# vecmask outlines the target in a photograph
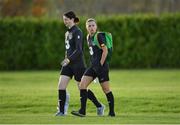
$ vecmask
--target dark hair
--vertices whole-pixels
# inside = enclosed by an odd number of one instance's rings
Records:
[[[69,11],[69,12],[64,13],[64,17],[65,16],[68,18],[72,19],[73,18],[75,23],[78,23],[79,22],[79,18],[77,17],[76,16],[74,12],[73,11]]]

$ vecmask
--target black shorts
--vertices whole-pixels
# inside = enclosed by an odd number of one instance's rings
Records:
[[[62,67],[60,75],[61,74],[62,75],[69,76],[71,79],[74,75],[74,79],[79,82],[80,82],[83,75],[86,69],[84,66],[83,68],[81,64],[81,66],[72,66],[68,65],[64,67]]]
[[[94,80],[97,76],[99,81],[101,83],[102,83],[106,81],[109,81],[109,68],[108,64],[106,64],[102,66],[92,66],[87,69],[84,74],[84,76],[89,76],[93,77]]]

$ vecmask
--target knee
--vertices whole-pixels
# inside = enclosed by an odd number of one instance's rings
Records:
[[[86,88],[85,82],[81,81],[79,87],[81,89],[87,89],[87,86]]]
[[[58,85],[58,89],[61,90],[65,90],[66,89],[66,85],[61,81],[59,81]]]
[[[103,92],[106,94],[110,92],[110,89],[103,89]]]
[[[79,88],[82,89],[87,89],[87,80],[85,78],[81,78],[83,79],[81,80]]]
[[[110,92],[111,91],[109,87],[102,87],[103,92],[106,94]]]

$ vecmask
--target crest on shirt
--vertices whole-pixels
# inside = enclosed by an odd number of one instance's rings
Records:
[[[94,41],[93,43],[92,39],[88,39],[88,46],[95,46]]]
[[[73,36],[72,33],[69,33],[68,36],[69,40],[71,40]]]
[[[91,46],[95,46],[95,44],[91,39],[90,44]]]
[[[92,42],[92,46],[95,46],[95,44],[96,43]]]

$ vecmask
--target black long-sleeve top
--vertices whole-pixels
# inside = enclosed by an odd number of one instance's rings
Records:
[[[84,63],[83,58],[83,35],[81,30],[75,25],[69,29],[68,30],[65,34],[65,44],[66,52],[66,56],[70,61],[71,64],[74,64],[79,62],[80,63]]]

